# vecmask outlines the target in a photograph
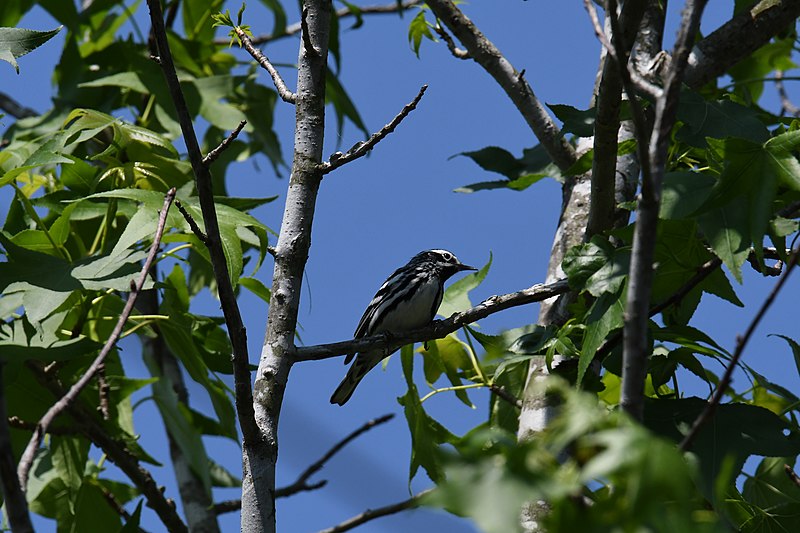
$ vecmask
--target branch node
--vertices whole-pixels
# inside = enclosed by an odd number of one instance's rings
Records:
[[[285,82],[276,68],[272,64],[264,53],[255,46],[249,36],[241,28],[237,26],[234,31],[245,49],[259,64],[263,68],[269,73],[279,95],[285,102],[294,104],[296,101],[296,94],[290,91]]]
[[[189,225],[191,230],[198,238],[201,242],[207,246],[209,245],[209,239],[207,235],[201,230],[196,222],[189,212],[185,208],[180,201],[176,199],[175,202],[177,208]]]

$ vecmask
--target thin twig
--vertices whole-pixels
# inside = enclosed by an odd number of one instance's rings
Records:
[[[213,163],[232,142],[236,139],[243,128],[247,124],[247,120],[242,120],[234,130],[216,147],[209,152],[202,160],[203,164],[207,166]]]
[[[350,530],[358,526],[375,519],[397,513],[417,506],[420,499],[435,489],[428,489],[417,494],[406,500],[400,502],[375,509],[369,509],[337,525],[327,529],[322,530],[318,533],[339,533]]]
[[[502,310],[544,300],[570,291],[567,280],[560,280],[548,285],[538,284],[531,287],[514,293],[492,296],[474,307],[460,313],[456,313],[444,320],[438,320],[423,328],[404,332],[394,332],[390,335],[382,334],[328,344],[295,348],[294,361],[305,361],[325,359],[342,355],[381,349],[395,350],[404,345],[417,342],[422,342],[442,338],[466,325],[470,324]]]
[[[289,90],[285,82],[276,68],[274,67],[265,54],[255,47],[248,35],[240,27],[236,26],[233,29],[240,40],[243,47],[259,64],[263,68],[269,73],[279,95],[285,102],[294,104],[296,101],[296,94]]]
[[[188,154],[195,176],[197,190],[207,236],[207,245],[218,289],[218,295],[222,308],[231,342],[236,406],[244,444],[261,440],[261,434],[255,420],[246,332],[233,288],[222,244],[214,200],[212,180],[209,168],[203,164],[201,151],[188,109],[178,78],[168,42],[159,0],[147,0],[151,20],[158,47],[160,62],[181,128]]]
[[[133,309],[136,299],[144,284],[151,266],[157,254],[161,239],[165,229],[168,210],[175,197],[176,191],[173,187],[166,195],[151,248],[141,270],[137,280],[131,282],[131,291],[117,322],[109,338],[98,355],[83,375],[69,390],[62,398],[52,405],[40,420],[20,460],[18,468],[18,475],[21,487],[26,487],[29,473],[36,452],[41,444],[43,438],[53,420],[73,402],[84,388],[95,375],[107,356],[115,345],[121,334],[124,326]]]
[[[619,53],[608,39],[604,30],[601,25],[597,11],[592,0],[584,0],[584,5],[588,13],[596,36],[612,60],[620,64],[619,59]],[[662,92],[661,88],[651,83],[635,69],[626,67],[630,80],[637,92],[646,96],[653,100],[661,96]]]
[[[453,39],[447,31],[437,22],[434,29],[439,36],[445,43],[448,49],[455,58],[465,60],[471,58],[469,52],[463,49],[457,47]]]
[[[147,505],[155,511],[167,531],[178,533],[189,532],[187,527],[176,512],[175,502],[164,495],[164,487],[158,485],[150,472],[142,466],[137,458],[126,446],[124,442],[118,441],[111,437],[89,411],[83,408],[80,402],[74,402],[67,407],[68,414],[77,422],[76,427],[116,465],[131,481],[147,500]],[[66,390],[53,375],[46,374],[40,366],[29,361],[27,365],[39,382],[49,390],[56,397],[65,396]]]
[[[175,204],[179,211],[187,222],[190,227],[191,231],[196,235],[201,242],[207,246],[209,246],[209,242],[208,237],[199,227],[197,223],[189,212],[185,208],[180,201],[176,198]]]
[[[513,406],[522,409],[524,403],[518,398],[512,394],[503,387],[495,384],[491,384],[487,386],[491,392],[500,398],[504,400]]]
[[[345,153],[337,152],[332,155],[329,161],[320,164],[319,169],[323,175],[328,173],[344,165],[365,155],[375,147],[381,140],[394,131],[399,124],[415,109],[428,87],[428,84],[422,86],[416,97],[408,104],[387,124],[377,132],[370,136],[367,141],[357,143]]]
[[[793,271],[800,252],[800,247],[794,249],[787,263],[787,268],[770,293],[749,325],[743,336],[737,336],[735,350],[714,393],[703,411],[694,422],[690,430],[684,438],[679,447],[682,452],[690,449],[701,428],[712,418],[720,402],[732,380],[732,374],[738,363],[750,338],[780,291]]]
[[[26,421],[16,416],[8,416],[8,422],[9,426],[17,429],[29,431],[35,431],[38,423]],[[70,426],[59,426],[57,427],[52,427],[48,428],[48,434],[53,435],[75,435],[79,433],[78,429]]]
[[[318,460],[310,465],[291,485],[276,490],[275,498],[289,496],[301,491],[312,490],[325,485],[327,481],[322,481],[311,486],[307,484],[308,479],[314,474],[323,468],[324,465],[345,446],[364,433],[379,425],[383,424],[394,418],[394,414],[387,414],[375,419],[370,420],[338,442]]]
[[[372,14],[388,14],[401,13],[422,3],[422,0],[403,1],[399,6],[396,2],[389,3],[384,5],[360,6],[356,9],[345,7],[336,11],[336,17],[340,19]],[[254,45],[259,45],[292,36],[302,31],[302,26],[301,22],[297,22],[285,27],[283,31],[273,34],[267,34],[254,37],[251,39]],[[225,38],[219,38],[214,40],[214,44],[221,45],[229,45],[229,39]]]
[[[38,114],[34,109],[29,108],[18,102],[9,95],[1,91],[0,92],[0,110],[4,111],[10,115],[17,119],[22,119],[37,116]]]
[[[789,464],[784,464],[784,470],[787,475],[792,482],[800,489],[800,478]]]
[[[364,433],[377,426],[387,422],[396,416],[393,414],[388,414],[378,418],[370,420],[338,442],[319,459],[313,463],[300,474],[295,482],[290,485],[279,488],[275,491],[275,498],[287,497],[302,491],[309,491],[321,488],[327,484],[326,479],[315,483],[309,484],[308,479],[317,472],[337,453],[349,443]],[[220,502],[214,505],[215,512],[219,514],[236,511],[241,508],[241,500],[237,499]]]

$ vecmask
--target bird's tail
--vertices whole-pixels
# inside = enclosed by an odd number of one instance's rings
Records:
[[[331,397],[329,402],[342,406],[349,400],[357,386],[364,377],[383,357],[383,353],[380,351],[358,354],[354,362],[350,367],[346,375]]]

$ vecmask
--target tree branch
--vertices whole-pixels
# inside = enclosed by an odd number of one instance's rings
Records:
[[[245,49],[259,64],[263,68],[269,73],[279,95],[285,102],[294,104],[296,101],[296,95],[289,90],[280,74],[277,70],[271,63],[265,54],[255,47],[247,34],[240,27],[236,26],[233,29]]]
[[[687,0],[673,53],[673,58],[666,74],[663,95],[656,102],[654,126],[649,141],[647,167],[643,166],[642,187],[637,209],[624,323],[622,388],[620,406],[637,420],[642,420],[644,403],[644,384],[648,359],[647,334],[653,271],[653,261],[663,178],[665,171],[670,134],[676,118],[681,83],[693,41],[699,29],[700,19],[707,0]],[[639,141],[642,146],[645,139],[640,131]]]
[[[328,162],[324,162],[319,165],[320,172],[324,175],[340,167],[365,155],[375,147],[381,140],[394,131],[399,124],[415,109],[428,87],[428,84],[422,86],[416,97],[408,104],[387,124],[377,132],[370,136],[367,141],[357,143],[344,154],[337,152],[333,154]]]
[[[433,12],[459,40],[473,59],[491,75],[503,89],[520,112],[555,164],[562,170],[568,169],[577,159],[574,149],[560,133],[559,129],[528,83],[489,39],[449,0],[428,0],[427,3]]]
[[[17,475],[13,453],[6,405],[5,388],[3,380],[3,373],[4,363],[0,362],[0,482],[2,486],[2,496],[11,529],[14,533],[33,533],[34,530],[30,518],[26,497]]]
[[[207,166],[213,163],[228,147],[238,136],[242,129],[247,124],[247,120],[242,120],[232,132],[216,147],[209,152],[202,160],[203,164]]]
[[[232,346],[233,371],[236,406],[244,443],[261,440],[261,435],[255,423],[253,405],[246,332],[237,303],[221,242],[219,227],[213,195],[212,180],[209,168],[203,164],[203,159],[184,96],[179,83],[171,53],[169,48],[159,0],[147,0],[153,31],[158,47],[161,68],[164,74],[177,114],[189,157],[195,176],[200,205],[207,234],[207,244],[218,289],[218,293]]]
[[[338,442],[326,453],[318,460],[310,465],[291,485],[276,490],[276,498],[290,496],[298,492],[315,489],[324,486],[327,482],[324,480],[316,484],[310,486],[307,482],[310,477],[317,472],[322,469],[325,464],[344,447],[364,433],[376,427],[389,421],[394,418],[394,414],[387,414],[375,419],[370,420]]]
[[[400,5],[395,2],[385,4],[359,7],[355,10],[347,6],[336,11],[336,17],[340,19],[344,18],[359,17],[363,15],[378,14],[388,14],[401,13],[422,3],[422,0],[403,1]],[[272,34],[267,34],[254,37],[251,40],[254,45],[259,45],[295,35],[301,32],[302,28],[302,23],[299,22],[286,26],[283,31]],[[229,39],[225,38],[219,38],[214,40],[214,44],[221,45],[229,45]]]
[[[635,94],[630,90],[632,86],[628,66],[628,60],[640,22],[644,13],[645,2],[625,2],[619,19],[616,13],[616,1],[610,1],[608,5],[608,18],[613,32],[607,55],[603,64],[602,77],[598,90],[596,106],[596,118],[594,123],[593,156],[589,211],[585,239],[604,232],[612,228],[615,220],[616,200],[616,175],[618,144],[618,136],[620,132],[620,112],[622,100],[622,89],[625,87],[633,114],[635,129],[639,135],[646,135],[646,130],[643,115]],[[591,0],[585,0],[590,15],[595,10]],[[640,159],[643,165],[646,159],[641,157],[644,147],[640,144]],[[595,31],[603,35],[602,29],[598,27]],[[597,19],[596,13],[592,18],[593,22]]]
[[[319,166],[322,161],[325,115],[325,95],[331,2],[327,0],[305,0],[303,6],[306,11],[304,19],[311,46],[299,46],[294,153],[290,180],[275,254],[271,300],[268,312],[266,334],[255,382],[254,406],[255,420],[265,439],[257,446],[244,446],[241,529],[250,533],[271,533],[275,531],[275,470],[278,454],[278,421],[291,367],[303,275],[308,256],[316,201],[322,177]]]
[[[287,497],[302,491],[309,491],[321,488],[327,484],[327,480],[322,480],[316,483],[308,484],[308,479],[317,472],[337,453],[348,444],[362,434],[377,426],[387,422],[393,418],[395,414],[388,414],[369,421],[337,443],[318,460],[310,465],[292,484],[285,487],[279,488],[275,491],[275,498]],[[214,509],[218,514],[235,511],[241,509],[241,500],[227,500],[214,505]]]
[[[151,248],[136,281],[131,281],[131,289],[128,298],[116,324],[109,338],[95,359],[80,379],[54,404],[48,410],[41,418],[20,460],[18,468],[18,475],[20,484],[23,488],[27,486],[28,476],[36,453],[49,426],[56,417],[73,403],[83,389],[95,375],[121,335],[124,326],[133,309],[136,299],[144,284],[148,273],[158,251],[161,239],[165,229],[168,211],[176,192],[173,187],[166,195]]]
[[[371,336],[340,342],[295,348],[294,361],[305,361],[325,359],[342,355],[384,349],[393,351],[407,344],[432,340],[442,338],[466,325],[470,324],[502,310],[544,300],[567,292],[570,289],[566,280],[560,280],[547,285],[538,284],[518,292],[493,296],[465,311],[454,314],[445,320],[438,320],[425,327],[409,331]]]
[[[742,12],[697,43],[688,60],[684,82],[692,88],[697,88],[721,76],[725,71],[768,42],[772,37],[795,23],[800,14],[800,0],[763,0]]]
[[[77,423],[77,427],[92,443],[103,451],[108,457],[131,481],[147,499],[147,505],[154,510],[168,531],[172,533],[188,533],[188,529],[177,513],[175,504],[173,500],[164,496],[163,488],[158,485],[150,472],[141,466],[138,460],[127,448],[124,444],[112,438],[87,410],[82,407],[78,401],[67,406],[68,413]],[[56,397],[62,397],[65,393],[64,387],[51,375],[35,364],[29,362],[27,366],[41,383]]]
[[[689,450],[702,427],[710,421],[729,386],[732,380],[732,375],[740,360],[747,344],[756,328],[764,317],[793,270],[793,266],[797,263],[800,247],[796,247],[787,262],[787,268],[770,293],[749,325],[743,336],[737,336],[735,349],[723,375],[714,393],[703,411],[694,422],[691,428],[680,444],[679,449],[684,452]]]
[[[350,530],[358,526],[375,519],[397,513],[417,506],[420,499],[434,490],[428,489],[417,494],[406,500],[400,502],[375,509],[369,509],[364,512],[349,519],[335,526],[320,531],[319,533],[339,533]]]
[[[787,475],[792,482],[800,489],[800,476],[798,476],[791,466],[787,464],[784,464],[784,470]]]
[[[36,116],[39,114],[34,110],[25,106],[18,102],[5,92],[0,91],[0,110],[4,111],[10,115],[17,119],[22,119]]]

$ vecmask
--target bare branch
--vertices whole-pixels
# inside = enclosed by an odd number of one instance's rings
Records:
[[[318,460],[310,465],[291,485],[276,490],[276,498],[289,496],[301,491],[312,490],[325,485],[325,481],[309,486],[307,482],[310,477],[317,472],[335,455],[348,444],[364,433],[379,425],[383,424],[394,418],[394,414],[387,414],[375,419],[370,420],[338,442],[326,453]]]
[[[197,223],[192,216],[184,207],[180,201],[176,198],[175,204],[179,211],[187,222],[192,232],[197,236],[199,240],[207,246],[209,246],[209,241],[208,237],[199,227]]]
[[[473,59],[491,75],[503,89],[518,109],[555,164],[562,170],[568,169],[577,159],[574,149],[564,137],[548,112],[536,96],[531,87],[500,51],[454,4],[451,0],[428,0],[427,3],[433,12],[459,40]]]
[[[490,384],[488,387],[492,393],[510,404],[518,409],[522,409],[523,405],[523,402],[508,391],[504,387],[494,384]]]
[[[336,15],[339,19],[365,15],[378,14],[388,14],[401,13],[422,3],[422,0],[403,1],[399,6],[396,2],[380,5],[364,6],[354,10],[349,7],[345,7],[336,11]],[[292,36],[302,31],[302,23],[298,22],[287,26],[282,32],[257,36],[251,39],[254,45],[258,45]],[[228,45],[230,41],[226,38],[219,38],[214,40],[214,44],[221,45]]]
[[[285,487],[278,488],[275,492],[275,498],[287,497],[303,491],[309,491],[321,488],[327,484],[326,479],[315,483],[309,484],[308,479],[317,472],[337,453],[345,446],[364,433],[377,426],[387,422],[393,418],[395,414],[388,414],[369,421],[337,443],[318,460],[310,465],[292,484]],[[214,505],[214,509],[218,514],[236,511],[241,508],[241,500],[227,500]]]
[[[453,39],[447,31],[437,22],[434,29],[439,36],[445,43],[448,49],[455,58],[465,60],[471,58],[470,54],[465,50],[457,47]]]
[[[145,282],[148,273],[158,251],[161,239],[165,229],[168,211],[177,191],[173,188],[166,194],[151,248],[136,281],[131,283],[131,291],[117,322],[109,338],[95,359],[80,379],[70,388],[68,392],[49,408],[40,420],[20,460],[18,468],[18,475],[21,487],[26,487],[29,473],[36,452],[41,444],[43,438],[53,420],[73,403],[83,389],[96,374],[110,351],[114,347],[122,332],[124,326],[133,309],[135,301]]]
[[[332,155],[329,161],[320,164],[319,169],[323,175],[328,173],[340,167],[365,155],[375,147],[381,140],[394,131],[399,124],[415,109],[428,87],[428,84],[422,86],[416,97],[408,104],[387,124],[377,132],[370,136],[367,141],[357,143],[344,154],[337,152]]]
[[[247,124],[247,120],[242,120],[232,132],[216,147],[207,154],[202,160],[203,164],[207,166],[213,163],[230,144],[236,139],[243,128]]]
[[[729,68],[765,44],[774,36],[796,22],[800,14],[800,2],[796,0],[762,0],[748,9],[744,10],[699,42],[691,53],[684,80],[690,87],[697,88],[719,77]]]
[[[756,328],[764,317],[793,270],[793,266],[797,263],[800,247],[794,249],[787,263],[787,268],[763,303],[746,330],[743,336],[737,336],[735,349],[723,375],[714,393],[703,411],[694,422],[691,428],[680,444],[679,449],[684,452],[690,449],[695,439],[704,425],[710,421],[729,386],[732,380],[732,375],[740,360],[747,344]]]
[[[175,504],[173,500],[165,497],[163,492],[164,488],[158,485],[150,472],[141,466],[138,460],[128,449],[124,444],[113,439],[93,417],[90,413],[81,406],[79,401],[67,406],[67,411],[76,422],[80,432],[87,436],[92,443],[103,451],[108,457],[131,481],[147,499],[147,505],[153,509],[168,531],[172,533],[188,533],[188,529],[177,513]],[[37,365],[29,362],[27,366],[41,383],[56,397],[61,397],[65,395],[65,390],[52,375],[47,374]]]
[[[624,323],[622,391],[620,404],[624,410],[637,420],[642,420],[644,404],[644,387],[648,355],[647,335],[650,299],[652,287],[654,249],[663,178],[665,171],[670,136],[676,117],[681,83],[693,42],[699,29],[700,19],[707,0],[687,0],[669,68],[665,76],[664,93],[656,102],[654,126],[649,141],[647,166],[643,163],[642,187],[637,209]]]
[[[316,201],[322,177],[320,170],[324,140],[326,78],[331,9],[330,0],[305,0],[307,35],[316,54],[304,46],[299,47],[297,66],[297,94],[293,162],[284,211],[274,256],[272,295],[267,318],[267,329],[254,385],[254,417],[263,439],[256,445],[246,446],[243,454],[244,470],[242,496],[241,529],[245,531],[275,532],[275,471],[278,454],[278,422],[292,364],[292,357],[304,270],[308,258]]]
[[[602,69],[602,78],[598,90],[594,128],[590,202],[585,238],[589,239],[612,228],[614,223],[616,206],[615,196],[618,143],[621,122],[620,117],[623,86],[627,92],[636,132],[642,139],[648,134],[642,110],[634,92],[628,67],[628,57],[644,12],[645,2],[625,2],[621,14],[617,17],[617,1],[608,1],[607,15],[612,34],[608,55],[605,59]],[[646,143],[638,142],[639,157],[642,168],[646,168]],[[590,3],[590,11],[590,15],[594,8]]]
[[[419,500],[434,490],[428,489],[417,494],[406,500],[400,502],[375,509],[369,509],[364,512],[328,529],[321,530],[319,533],[339,533],[350,530],[358,526],[375,519],[397,513],[415,507],[419,504]]]
[[[159,0],[147,0],[153,30],[158,47],[161,67],[165,77],[170,94],[174,103],[189,157],[195,176],[200,205],[207,234],[207,244],[218,289],[218,293],[231,342],[236,406],[244,443],[260,441],[261,435],[255,422],[246,333],[231,282],[226,259],[221,243],[219,225],[216,214],[210,170],[202,161],[202,156],[192,122],[181,87],[179,83],[168,42]]]
[[[15,118],[20,119],[37,116],[39,114],[34,110],[25,106],[18,102],[6,93],[0,91],[0,110],[4,111]]]
[[[567,280],[560,280],[548,285],[538,284],[518,292],[493,296],[465,311],[455,314],[444,320],[438,320],[425,327],[410,331],[375,335],[341,342],[296,348],[294,356],[295,361],[306,361],[324,359],[342,355],[381,349],[395,350],[407,344],[432,340],[442,338],[466,325],[470,324],[502,310],[544,300],[569,291]]]
[[[269,73],[279,95],[285,102],[294,104],[296,101],[296,94],[289,90],[280,74],[263,52],[254,46],[248,35],[239,27],[235,25],[234,30],[245,49],[259,64],[263,68]]]
[[[11,529],[14,533],[33,533],[33,528],[29,513],[26,497],[18,478],[16,470],[9,426],[9,419],[7,415],[5,388],[3,380],[3,373],[4,363],[0,362],[0,483],[2,487],[2,496]]]

